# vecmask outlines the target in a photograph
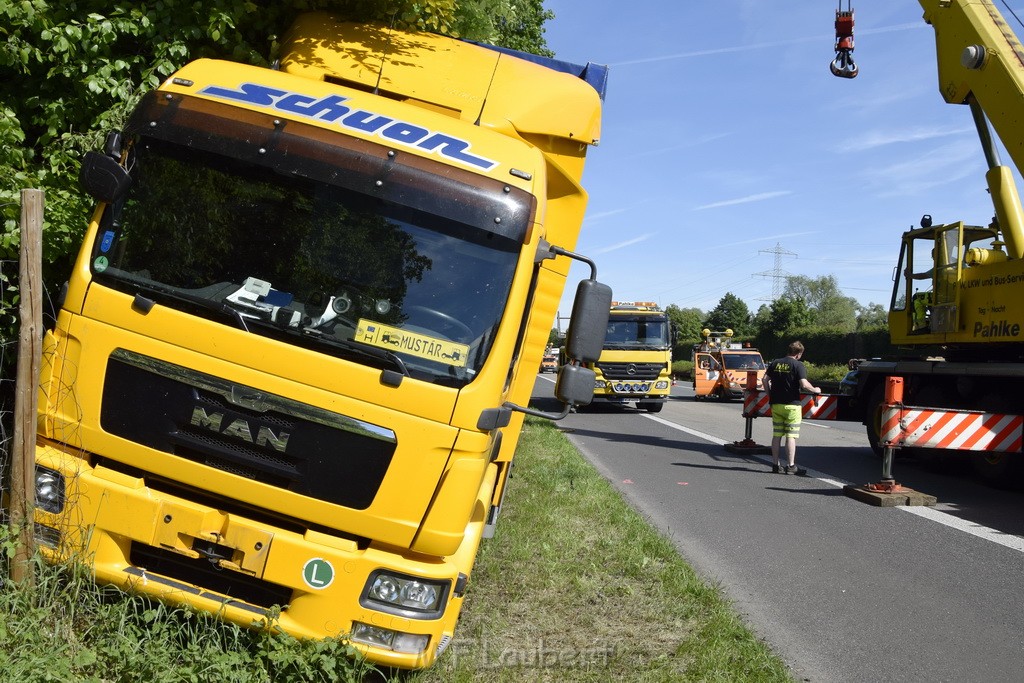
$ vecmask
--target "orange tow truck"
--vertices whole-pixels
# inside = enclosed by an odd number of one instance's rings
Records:
[[[696,400],[713,397],[723,400],[742,398],[748,372],[757,371],[757,388],[760,389],[765,371],[765,364],[759,350],[732,342],[733,332],[730,328],[722,332],[713,332],[704,328],[701,342],[693,346],[693,387]]]
[[[545,350],[540,367],[540,373],[553,373],[557,372],[558,366],[558,356],[557,351],[550,347]]]

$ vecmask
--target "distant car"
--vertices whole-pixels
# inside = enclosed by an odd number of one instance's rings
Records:
[[[540,368],[540,373],[549,372],[553,373],[557,371],[557,355],[544,355],[542,361]]]
[[[848,361],[849,371],[839,383],[839,394],[846,396],[856,396],[858,368],[860,364],[865,359],[852,359]]]
[[[856,392],[858,370],[850,370],[839,383],[839,394],[845,396],[854,396]]]

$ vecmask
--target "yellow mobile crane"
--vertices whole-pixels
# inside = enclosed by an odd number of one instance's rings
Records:
[[[938,223],[925,214],[919,228],[904,232],[888,319],[892,343],[902,351],[897,358],[865,361],[859,365],[852,407],[863,420],[873,447],[880,452],[879,437],[885,378],[903,377],[906,405],[969,410],[1000,414],[1021,414],[1020,389],[1024,374],[1024,222],[1011,168],[1002,164],[989,125],[994,128],[1018,170],[1024,168],[1024,130],[1019,123],[1024,110],[1024,48],[991,0],[920,0],[925,20],[935,31],[939,90],[947,103],[968,105],[989,167],[986,176],[995,216],[988,225],[969,225],[961,221]],[[1019,452],[976,452],[971,456],[980,475],[992,482],[1006,482],[1013,471],[1021,469],[1021,456]]]

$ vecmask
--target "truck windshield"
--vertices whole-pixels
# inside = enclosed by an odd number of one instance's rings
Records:
[[[468,384],[484,364],[502,315],[532,210],[531,197],[483,179],[472,184],[447,166],[409,156],[410,165],[403,168],[385,148],[339,149],[321,129],[287,123],[289,137],[282,136],[280,121],[265,125],[250,111],[228,126],[224,120],[239,114],[214,103],[193,103],[200,112],[164,111],[150,101],[151,112],[133,125],[141,130],[148,119],[157,120],[160,138],[150,134],[137,138],[128,159],[133,182],[127,198],[105,212],[91,267],[99,283],[231,326],[364,364],[395,369],[419,379],[456,386]]]
[[[663,316],[627,316],[613,315],[609,321],[605,339],[604,348],[611,349],[640,348],[654,348],[663,349],[669,347],[669,328],[667,319]]]
[[[765,368],[762,357],[758,354],[746,353],[723,353],[722,356],[724,363],[726,369],[735,370],[764,370]]]

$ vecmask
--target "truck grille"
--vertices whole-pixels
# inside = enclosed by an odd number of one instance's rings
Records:
[[[105,431],[154,449],[296,493],[346,507],[364,509],[370,505],[383,480],[396,447],[395,434],[387,429],[168,363],[120,349],[113,353],[107,367],[100,420]]]
[[[594,365],[599,368],[606,379],[615,380],[655,380],[665,368],[664,363],[628,363],[602,362]]]
[[[179,554],[138,543],[132,543],[129,560],[132,564],[125,571],[151,581],[155,581],[194,595],[227,603],[266,616],[274,605],[286,608],[291,599],[291,590],[236,571],[224,569],[203,558],[189,558]],[[158,577],[147,573],[154,572]]]

